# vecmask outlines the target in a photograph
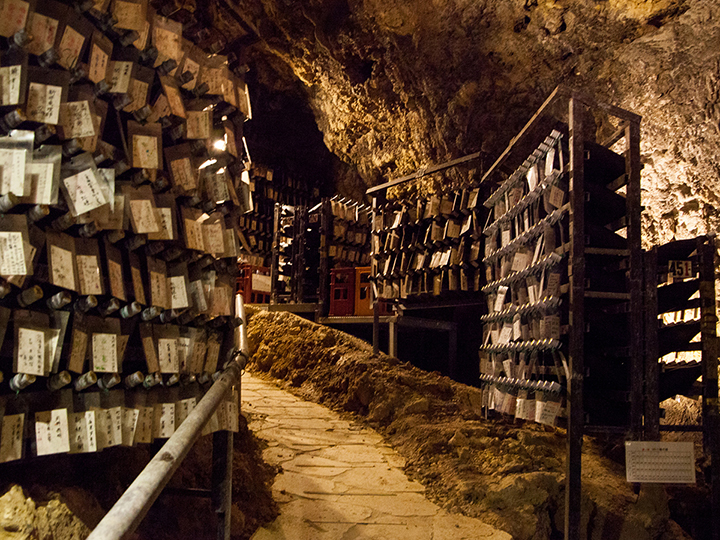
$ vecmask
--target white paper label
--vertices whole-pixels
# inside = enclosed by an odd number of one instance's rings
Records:
[[[95,135],[95,130],[88,102],[86,101],[79,101],[77,102],[70,102],[61,104],[60,108],[61,112],[60,118],[60,122],[63,128],[65,138],[74,138],[91,137]]]
[[[0,463],[8,462],[18,460],[22,458],[23,442],[24,424],[25,414],[17,414],[15,415],[5,415],[2,419],[2,430],[0,434]]]
[[[68,419],[68,414],[67,409],[57,409],[52,411],[38,412],[35,415],[35,427],[37,451],[38,456],[69,452],[70,446]]]
[[[21,65],[14,65],[0,68],[0,106],[16,105],[19,103],[20,97],[21,69]]]
[[[62,88],[58,86],[35,83],[30,83],[29,87],[27,100],[26,113],[28,120],[50,124],[58,124],[59,119],[62,94]]]
[[[547,425],[554,425],[561,406],[561,402],[547,401],[536,401],[535,422]]]
[[[19,149],[0,149],[0,193],[4,194],[11,193],[17,196],[25,196],[26,157],[28,151]]]
[[[129,89],[130,81],[132,73],[132,62],[115,61],[112,65],[113,72],[112,73],[111,86],[110,93],[127,93]]]
[[[176,422],[175,424],[176,428],[180,426],[189,415],[196,406],[196,397],[186,399],[182,400],[176,404]]]
[[[172,436],[175,430],[175,403],[164,403],[155,405],[154,410],[154,424],[153,429],[155,438],[168,438]]]
[[[171,309],[179,309],[189,307],[188,296],[184,276],[177,276],[175,277],[170,277],[168,280],[170,288],[171,298]]]
[[[177,346],[177,341],[173,338],[160,338],[158,341],[158,353],[160,369],[161,373],[179,373],[179,362]]]
[[[45,376],[45,335],[43,331],[34,330],[26,328],[18,328],[18,353],[17,372],[32,375],[41,376]]]
[[[108,203],[97,178],[90,168],[75,175],[68,177],[63,180],[75,210],[75,215],[79,215],[83,214]]]
[[[187,130],[186,137],[188,139],[204,139],[209,138],[211,134],[212,116],[212,111],[187,111],[187,122],[186,126]]]
[[[626,476],[627,482],[638,483],[673,483],[696,484],[696,475],[694,447],[693,442],[662,442],[640,441],[625,441],[626,457]]]
[[[502,311],[505,301],[506,295],[508,290],[508,286],[499,286],[498,288],[497,295],[494,306],[494,312],[498,312]]]
[[[97,257],[93,255],[79,255],[76,257],[80,284],[81,294],[86,295],[97,295],[102,294],[102,288],[100,272]]]
[[[187,246],[189,249],[204,250],[203,231],[201,223],[191,219],[184,219]]]
[[[96,411],[87,411],[70,415],[71,428],[70,449],[70,453],[84,453],[97,452],[97,432]]]
[[[105,79],[107,75],[108,59],[107,53],[100,47],[96,44],[93,44],[91,54],[88,79],[94,83],[97,83]]]
[[[50,250],[50,262],[52,269],[52,283],[57,286],[71,290],[75,290],[75,279],[72,252],[53,244]]]
[[[213,224],[206,224],[203,229],[204,235],[204,247],[207,252],[213,254],[221,254],[225,252],[224,241],[224,237],[221,223],[215,223]]]
[[[187,190],[193,189],[197,187],[197,181],[193,169],[190,158],[183,158],[171,161],[171,170],[175,183]]]
[[[92,336],[93,370],[99,373],[118,373],[117,338],[117,334],[95,333]]]
[[[193,304],[199,312],[207,311],[208,307],[203,285],[201,280],[197,280],[190,283],[190,287]]]
[[[137,135],[133,135],[133,166],[138,168],[155,169],[159,168],[158,140],[156,136]]]
[[[26,178],[28,178],[29,192],[26,191],[25,196],[31,197],[34,204],[52,204],[57,201],[53,201],[53,187],[52,183],[55,169],[53,163],[35,162],[26,164],[25,169]]]
[[[140,269],[133,266],[131,270],[135,298],[135,300],[141,304],[147,305]]]
[[[134,443],[152,443],[153,414],[154,412],[153,407],[139,407],[138,410],[139,411],[136,431],[135,434]]]
[[[139,409],[127,408],[123,408],[122,417],[122,445],[127,446],[132,446],[134,441],[139,417]]]
[[[85,37],[70,26],[68,24],[65,29],[58,51],[59,55],[58,63],[63,67],[68,70],[72,69],[75,65],[77,61],[85,41]]]
[[[0,232],[0,275],[12,276],[13,275],[26,275],[27,271],[26,258],[22,233],[18,232]]]
[[[149,86],[146,82],[133,78],[130,82],[128,93],[133,101],[124,109],[127,112],[133,112],[143,107],[147,104]]]
[[[164,308],[168,308],[169,304],[167,298],[167,279],[163,274],[151,271],[150,274],[151,299],[152,305]]]
[[[151,201],[146,199],[130,200],[130,208],[134,220],[135,230],[136,234],[156,233],[160,231],[160,227],[157,221],[156,216]]]

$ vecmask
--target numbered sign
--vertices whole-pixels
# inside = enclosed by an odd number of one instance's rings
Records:
[[[688,260],[670,260],[668,266],[668,271],[670,275],[675,279],[682,279],[691,278],[695,275],[693,271],[692,265],[692,261]]]

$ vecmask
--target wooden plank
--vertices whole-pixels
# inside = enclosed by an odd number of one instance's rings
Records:
[[[587,247],[585,249],[585,255],[600,255],[611,256],[626,257],[630,255],[630,250],[624,249],[601,248]]]
[[[621,139],[625,136],[626,132],[627,122],[623,121],[612,135],[606,139],[601,143],[603,147],[610,148]]]
[[[645,373],[644,431],[645,440],[655,441],[659,440],[660,427],[659,386],[658,336],[657,332],[658,324],[657,269],[657,249],[654,248],[644,253],[645,280],[644,289],[644,300],[645,322],[644,334],[645,346],[644,351]]]
[[[615,292],[593,291],[585,291],[585,298],[596,299],[623,300],[628,300],[632,298],[630,293]]]
[[[629,260],[630,264],[628,288],[630,292],[630,321],[631,391],[630,429],[637,441],[641,436],[644,405],[644,365],[643,352],[644,348],[643,329],[644,325],[643,302],[643,279],[641,233],[641,201],[640,178],[641,168],[639,116],[636,121],[631,121],[626,128],[626,137],[628,144],[626,155],[626,174],[628,181],[626,196],[627,220],[627,239],[630,252]]]
[[[570,218],[572,227],[570,264],[572,271],[570,277],[570,370],[571,376],[568,382],[567,410],[568,420],[566,448],[566,482],[564,536],[565,540],[575,540],[581,537],[582,447],[584,420],[583,388],[584,380],[584,339],[585,329],[584,316],[585,270],[584,176],[583,107],[579,100],[572,97],[569,104],[570,144],[570,199],[571,205]]]
[[[333,217],[331,211],[331,200],[324,198],[320,210],[320,233],[321,237],[320,256],[319,296],[320,312],[320,317],[325,317],[329,314],[330,302],[330,271],[329,246],[333,236],[332,227]]]
[[[270,303],[275,305],[278,301],[278,294],[279,262],[280,240],[281,226],[280,228],[281,205],[275,202],[274,213],[273,238],[271,256],[271,266],[270,270],[271,280]]]
[[[642,118],[641,116],[616,106],[597,101],[585,93],[578,90],[573,90],[572,94],[574,99],[579,100],[587,106],[593,108],[599,108],[616,117],[627,121],[632,124],[639,124]]]

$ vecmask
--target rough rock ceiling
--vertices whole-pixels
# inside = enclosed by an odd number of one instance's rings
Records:
[[[318,179],[331,177],[334,190],[360,198],[366,187],[454,157],[482,150],[488,159],[466,175],[477,175],[492,161],[558,83],[564,82],[643,115],[643,187],[646,241],[652,243],[714,231],[719,221],[716,209],[720,184],[720,5],[714,0],[269,0],[218,0],[213,5],[214,26],[228,36],[240,36],[231,47],[248,66],[259,126],[266,110],[277,116],[277,123],[266,122],[264,127],[253,127],[268,141],[281,132],[283,150],[304,158],[308,167],[318,162]],[[322,147],[315,123],[328,150],[339,159],[329,156]],[[599,129],[609,129],[600,118]]]

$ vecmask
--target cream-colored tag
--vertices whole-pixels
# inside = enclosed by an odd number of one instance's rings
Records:
[[[132,72],[132,62],[114,61],[111,66],[112,72],[111,86],[110,93],[127,93],[129,89]]]
[[[23,241],[23,247],[25,255],[25,268],[30,270],[33,266],[33,260],[37,251],[35,247],[27,242]],[[0,274],[9,283],[21,288],[24,286],[27,275],[8,275]],[[2,239],[2,233],[0,233],[0,267],[2,267],[3,244]]]
[[[159,169],[158,137],[142,135],[133,135],[133,167],[152,169]]]
[[[101,450],[109,447],[118,446],[121,442],[121,426],[117,426],[117,428],[112,409],[95,409],[97,421],[97,431],[98,449]]]
[[[22,458],[23,442],[24,424],[25,414],[17,414],[15,415],[5,415],[2,419],[2,430],[0,434],[0,463],[8,462],[18,460]]]
[[[224,78],[221,82],[222,92],[223,97],[227,103],[237,108],[237,100],[234,82],[228,79]]]
[[[218,411],[217,409],[210,418],[203,429],[202,436],[206,436],[219,430],[220,429],[219,422]]]
[[[147,305],[147,302],[145,296],[140,269],[135,266],[131,267],[131,272],[135,297],[136,301],[143,305]]]
[[[195,397],[191,397],[180,401],[176,404],[176,423],[175,421],[176,428],[180,426],[185,420],[196,406],[197,401]]]
[[[160,369],[161,373],[179,373],[179,362],[177,346],[177,340],[173,338],[160,338],[158,341],[158,354]]]
[[[58,64],[70,71],[76,64],[85,41],[85,37],[70,26],[66,26],[59,48],[59,57]]]
[[[108,268],[110,283],[111,295],[121,300],[126,300],[121,264],[113,260],[108,260]]]
[[[91,137],[95,135],[95,130],[88,102],[86,101],[78,101],[61,104],[60,122],[63,128],[65,139],[74,138]]]
[[[181,35],[170,31],[160,26],[153,26],[153,43],[160,53],[157,58],[155,68],[167,59],[174,59],[179,63],[182,56],[182,50]],[[169,74],[174,76],[174,71]]]
[[[18,349],[17,372],[37,376],[45,376],[45,335],[43,331],[35,330],[27,328],[18,328]]]
[[[153,439],[152,435],[153,419],[153,407],[142,407],[137,408],[139,412],[134,441],[135,444],[142,443],[152,443]]]
[[[131,408],[123,408],[122,429],[122,446],[132,446],[134,441],[138,424],[139,414],[140,413],[139,409]]]
[[[168,85],[165,85],[164,87],[170,109],[174,115],[184,118],[186,117],[186,113],[182,98],[178,89]]]
[[[237,433],[239,432],[239,412],[237,403],[234,401],[227,401],[224,403],[225,411],[225,421],[226,423],[224,429]]]
[[[0,68],[0,106],[16,105],[19,104],[22,69],[20,65],[15,65]]]
[[[166,277],[160,273],[151,271],[150,274],[151,299],[152,305],[164,308],[168,308],[167,293],[167,284]]]
[[[35,427],[37,454],[39,456],[61,453],[65,453],[70,451],[70,444],[68,420],[68,413],[67,409],[57,409],[51,411],[37,412],[35,415]]]
[[[5,194],[12,193],[18,196],[25,196],[26,157],[28,151],[19,149],[0,149],[0,193]]]
[[[117,18],[118,22],[115,26],[122,29],[135,30],[139,32],[143,30],[146,20],[143,11],[143,5],[138,2],[128,2],[121,0],[114,0],[113,5],[113,15]]]
[[[218,316],[231,316],[230,298],[229,289],[226,287],[214,287],[211,291],[210,300],[211,298],[210,311]]]
[[[146,20],[142,31],[140,31],[138,39],[133,42],[133,46],[139,50],[145,50],[148,44],[150,33],[150,28],[151,26],[150,21]]]
[[[223,230],[220,223],[216,223],[212,224],[206,224],[203,226],[204,238],[204,246],[206,251],[211,254],[223,254],[225,250],[224,241]]]
[[[171,309],[180,309],[189,307],[188,297],[184,276],[177,276],[168,278],[171,294]]]
[[[84,370],[84,365],[86,354],[88,337],[87,333],[81,331],[76,328],[73,329],[71,355],[68,364],[68,370],[69,370],[75,373],[82,373]]]
[[[76,258],[77,262],[81,293],[84,295],[97,295],[102,294],[102,288],[100,270],[97,257],[93,255],[78,255]]]
[[[193,90],[197,83],[197,77],[199,73],[200,68],[200,64],[196,62],[191,59],[186,57],[183,66],[184,72],[190,72],[193,76],[191,80],[183,85],[183,89],[184,88],[188,90]]]
[[[129,105],[125,107],[124,111],[129,112],[133,112],[143,107],[147,104],[149,85],[145,82],[134,78],[131,79],[128,92],[132,100],[132,101]]]
[[[99,133],[101,125],[102,119],[99,115],[91,114],[92,123],[93,127],[94,135],[87,137],[83,137],[77,139],[80,144],[81,148],[85,151],[94,153],[97,149],[99,138]]]
[[[59,23],[58,20],[36,13],[32,13],[30,17],[29,28],[29,33],[33,38],[27,47],[27,51],[31,54],[40,55],[44,53],[48,50],[53,47],[55,41]]]
[[[4,37],[10,37],[17,32],[26,26],[29,10],[29,3],[21,0],[4,0],[0,6],[0,34]]]
[[[103,80],[107,77],[108,63],[109,59],[108,55],[101,47],[96,44],[93,44],[91,53],[88,78],[94,83],[97,83]]]
[[[197,280],[190,283],[190,290],[193,304],[199,312],[207,311],[208,307],[203,285],[201,280]]]
[[[117,351],[117,336],[114,334],[100,333],[93,333],[92,338],[92,347],[93,371],[100,373],[119,373]]]
[[[0,275],[27,275],[27,270],[26,257],[22,235],[20,232],[8,232],[2,231],[0,234]]]
[[[209,341],[207,346],[206,361],[204,368],[204,371],[208,373],[212,373],[216,372],[220,349],[220,343],[213,339]]]
[[[107,410],[107,417],[109,421],[110,428],[112,435],[108,439],[108,446],[116,446],[122,444],[122,435],[123,413],[123,407],[117,406],[118,407],[113,407]]]
[[[134,220],[135,230],[136,234],[156,233],[160,231],[160,227],[157,221],[155,213],[151,201],[147,199],[137,199],[135,200],[130,200],[130,208]]]
[[[204,251],[203,232],[202,224],[194,220],[188,219],[184,219],[187,244],[187,248],[191,249]]]
[[[55,168],[53,163],[35,162],[27,164],[25,170],[26,177],[29,177],[30,192],[25,195],[32,197],[35,204],[53,204],[52,196],[53,188],[52,183],[53,181]]]
[[[151,233],[148,238],[151,240],[173,240],[174,238],[172,224],[172,209],[170,208],[161,207],[155,209],[155,214],[159,227],[159,231],[156,233]]]
[[[186,127],[187,131],[186,136],[187,139],[204,139],[209,138],[211,134],[212,116],[212,111],[187,111],[187,122]]]
[[[65,178],[63,181],[75,209],[76,215],[83,214],[108,203],[108,202],[92,169],[87,169],[75,175]]]
[[[192,358],[190,364],[190,371],[193,373],[202,373],[205,361],[205,357],[207,350],[207,344],[203,341],[196,341],[193,349],[193,353]]]
[[[224,79],[223,74],[223,68],[206,68],[203,73],[203,82],[207,83],[209,87],[208,94],[214,94],[221,95],[223,91],[223,83]]]
[[[179,368],[181,373],[185,373],[188,372],[188,366],[190,347],[191,342],[190,338],[184,337],[180,337],[177,341],[178,356],[179,362]]]
[[[197,186],[197,182],[196,175],[194,174],[190,158],[183,158],[172,161],[170,165],[175,183],[187,190],[195,189]]]
[[[71,290],[75,290],[75,278],[72,252],[53,244],[50,247],[50,263],[52,267],[52,283],[57,286]]]
[[[153,432],[154,438],[168,438],[172,436],[175,430],[175,403],[163,403],[154,405],[154,413]]]
[[[86,453],[97,452],[97,432],[96,411],[92,410],[83,412],[75,413],[70,415],[70,430],[71,434],[70,441],[70,453]]]
[[[142,339],[143,350],[145,354],[148,372],[153,373],[159,371],[159,364],[156,351],[153,340],[152,336],[147,336]]]

